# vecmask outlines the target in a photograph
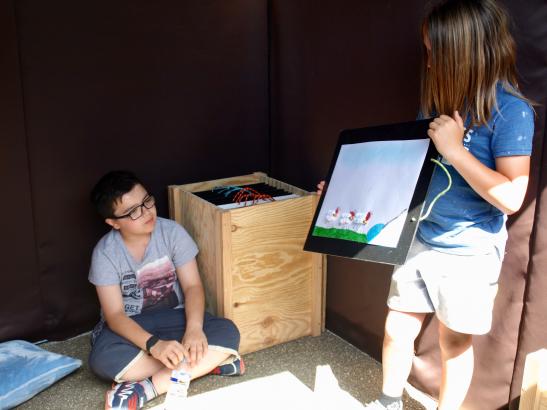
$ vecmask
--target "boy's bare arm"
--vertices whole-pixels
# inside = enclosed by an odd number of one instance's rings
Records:
[[[186,320],[187,324],[182,343],[186,351],[186,357],[190,365],[193,366],[199,362],[207,352],[208,346],[206,337],[203,331],[203,323],[205,303],[205,296],[196,261],[195,258],[189,262],[177,268],[177,274],[184,295],[185,303]]]
[[[146,342],[152,335],[144,329],[137,323],[125,314],[123,306],[123,300],[119,285],[111,285],[107,286],[96,286],[97,293],[106,322],[111,330],[130,341],[142,350],[146,351]],[[161,361],[166,366],[173,370],[184,357],[184,350],[181,344],[177,341],[160,341],[152,347],[150,352],[154,358]]]

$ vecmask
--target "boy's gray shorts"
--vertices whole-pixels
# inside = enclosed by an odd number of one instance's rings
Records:
[[[486,334],[491,328],[493,305],[498,286],[498,279],[502,262],[497,252],[485,255],[465,256],[444,253],[434,250],[416,239],[411,247],[406,263],[394,269],[387,303],[390,309],[404,312],[423,313],[434,312],[440,321],[449,328],[459,333],[474,334]]]
[[[89,364],[92,371],[101,378],[118,382],[123,381],[122,377],[127,371],[145,352],[129,341],[115,333],[105,324],[103,329],[95,339],[89,357]],[[181,341],[186,327],[185,309],[165,309],[157,311],[131,316],[139,325],[152,334],[163,340],[174,340]],[[231,354],[229,361],[239,358],[238,352],[240,337],[239,331],[231,320],[217,317],[205,312],[203,330],[206,336],[210,350],[224,351]]]

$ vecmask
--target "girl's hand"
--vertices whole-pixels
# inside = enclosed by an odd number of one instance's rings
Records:
[[[322,194],[324,188],[325,182],[323,179],[322,181],[320,181],[317,185],[317,194],[320,195]]]
[[[167,367],[170,369],[175,369],[184,358],[185,356],[185,350],[182,344],[174,340],[159,340],[150,350],[150,354],[156,359],[160,361]]]
[[[206,354],[208,349],[208,344],[207,339],[202,329],[202,328],[195,327],[193,328],[187,328],[182,340],[182,345],[184,348],[186,360],[189,366],[193,367],[199,363]]]
[[[463,143],[464,132],[465,130],[463,121],[457,110],[453,112],[453,117],[444,114],[434,119],[429,125],[428,135],[441,155],[450,162],[452,157],[453,157],[464,148]]]

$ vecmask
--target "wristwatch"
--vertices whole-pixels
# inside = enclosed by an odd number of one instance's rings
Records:
[[[160,340],[157,336],[153,335],[146,341],[146,350],[149,355],[151,355],[151,348]]]

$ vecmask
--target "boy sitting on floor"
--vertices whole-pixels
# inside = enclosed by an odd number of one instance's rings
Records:
[[[157,216],[154,198],[132,172],[114,171],[102,177],[91,192],[91,200],[99,213],[112,228],[94,247],[89,277],[90,282],[95,285],[101,307],[101,320],[92,333],[92,347],[89,360],[91,370],[100,377],[116,382],[106,395],[105,409],[137,409],[156,396],[165,393],[169,387],[171,371],[182,363],[193,379],[209,373],[228,375],[244,374],[244,364],[238,353],[239,331],[231,321],[213,316],[204,311],[204,293],[195,258],[198,251],[196,244],[182,227],[175,222]]]

